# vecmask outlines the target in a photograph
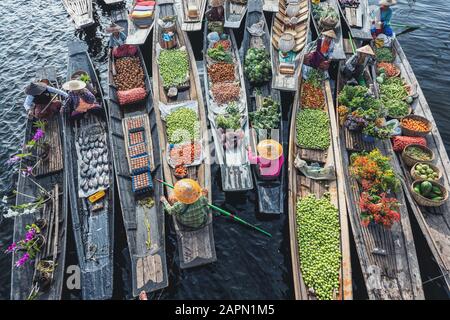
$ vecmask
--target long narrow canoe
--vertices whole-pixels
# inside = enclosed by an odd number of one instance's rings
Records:
[[[225,0],[224,6],[225,12],[225,20],[224,27],[229,28],[239,28],[247,9],[247,0]]]
[[[338,0],[338,4],[340,12],[350,31],[353,38],[363,40],[372,40],[371,31],[371,21],[369,11],[369,7],[368,0],[359,0],[359,4],[356,8],[343,5]]]
[[[76,248],[81,275],[81,291],[83,300],[94,299],[111,299],[113,286],[114,215],[114,179],[112,157],[109,136],[108,124],[106,120],[106,102],[103,97],[100,84],[85,45],[79,42],[70,42],[69,47],[69,55],[67,79],[70,80],[75,73],[86,72],[89,76],[97,101],[103,107],[104,115],[98,115],[88,113],[78,120],[70,119],[68,112],[64,112],[64,155],[65,171],[68,187],[71,214]],[[88,195],[95,194],[95,190],[104,190],[105,196],[92,204],[88,199]]]
[[[260,140],[268,139],[272,139],[276,140],[283,145],[283,122],[281,118],[281,109],[280,92],[277,90],[272,90],[270,81],[260,86],[253,86],[248,80],[244,72],[245,86],[247,93],[247,102],[249,111],[255,111],[262,106],[262,102],[265,97],[270,98],[280,105],[280,118],[277,128],[265,129],[254,129],[250,120],[252,148],[254,154],[256,154],[256,146]],[[264,14],[261,0],[249,0],[244,32],[244,36],[240,50],[241,56],[241,62],[244,63],[245,55],[249,48],[262,48],[266,50],[268,56],[270,56],[270,34]],[[270,180],[262,180],[259,176],[259,170],[256,165],[252,165],[252,170],[255,184],[258,195],[259,212],[271,214],[279,214],[283,212],[284,202],[284,184],[285,166],[284,164],[280,174],[276,179]],[[260,37],[252,36],[248,30],[253,24],[264,24],[264,35]]]
[[[60,117],[56,114],[46,122],[44,142],[50,144],[49,157],[34,168],[34,176],[25,177],[20,173],[18,180],[16,205],[24,204],[32,201],[28,196],[37,197],[41,194],[38,185],[44,188],[50,195],[49,201],[35,214],[22,215],[15,218],[14,227],[13,241],[16,242],[25,238],[26,225],[30,225],[40,219],[45,219],[46,227],[42,229],[41,233],[45,238],[45,243],[38,254],[34,262],[25,264],[20,267],[15,267],[19,258],[16,252],[12,260],[11,285],[11,300],[35,299],[40,300],[60,300],[64,281],[68,209],[68,201],[67,184],[63,170],[62,124]],[[47,67],[37,72],[35,81],[46,79],[50,81],[50,86],[59,87],[55,67]],[[26,127],[24,144],[32,139],[36,129],[33,125],[37,119],[28,119]],[[49,273],[50,287],[40,288],[41,271],[43,266],[53,270]],[[43,151],[40,147],[33,150],[34,155],[39,155]],[[25,168],[27,164],[22,159],[21,168]]]
[[[321,2],[317,4],[323,8],[329,6],[334,9],[338,16],[339,17],[338,22],[334,29],[336,36],[334,50],[331,59],[336,60],[342,60],[346,58],[344,50],[343,41],[342,25],[340,21],[339,12],[339,6],[337,2],[339,0],[326,0]],[[319,23],[314,17],[314,4],[310,13],[313,15],[312,21],[313,19],[313,24],[317,35],[320,35],[323,30],[320,28]]]
[[[145,88],[148,93],[147,98],[143,101],[128,105],[122,106],[118,103],[118,89],[114,79],[117,69],[114,63],[120,60],[109,56],[109,71],[108,75],[109,89],[109,108],[110,136],[114,161],[116,181],[131,260],[131,266],[133,295],[137,296],[142,290],[149,292],[163,288],[168,285],[168,278],[165,248],[165,219],[163,209],[159,200],[163,192],[163,186],[158,183],[153,184],[153,191],[142,195],[134,193],[132,189],[132,174],[130,166],[129,140],[127,135],[129,134],[128,121],[137,121],[144,125],[138,129],[143,129],[152,176],[156,179],[162,179],[161,155],[158,148],[159,144],[155,113],[152,100],[152,90],[150,81],[142,54],[138,47],[138,58],[143,71],[143,77]],[[127,24],[126,11],[119,11],[115,18],[115,23],[126,29]]]
[[[303,85],[302,79],[295,99],[291,118],[288,161],[289,165],[289,228],[295,297],[302,300],[317,299],[314,288],[308,287],[302,275],[302,254],[299,250],[299,240],[300,226],[297,217],[297,204],[299,200],[311,194],[318,199],[329,193],[329,201],[337,210],[340,229],[340,248],[341,258],[339,270],[339,286],[333,293],[333,299],[352,299],[352,284],[349,237],[348,219],[346,201],[344,194],[345,174],[342,167],[341,150],[338,138],[338,129],[334,120],[336,116],[329,80],[322,80],[323,94],[325,98],[324,112],[328,115],[330,122],[329,130],[330,138],[330,144],[327,150],[314,150],[300,147],[297,141],[297,136],[302,134],[297,127],[297,118],[304,109],[302,105],[301,96]],[[335,180],[317,180],[307,177],[293,165],[297,157],[307,162],[307,164],[318,163],[325,168],[334,168]]]
[[[208,0],[176,0],[177,7],[181,20],[181,30],[189,32],[194,31],[198,31],[202,29],[204,13],[205,13],[205,9],[207,5]]]
[[[285,24],[286,14],[287,0],[279,0],[279,11],[273,16],[271,34],[271,47],[272,70],[273,74],[272,81],[272,88],[284,91],[296,91],[298,88],[298,81],[301,69],[303,58],[304,50],[309,38],[310,20],[310,5],[309,0],[300,0],[298,6],[298,10],[294,17],[297,19],[296,24],[292,25]],[[283,61],[281,60],[279,48],[279,41],[284,33],[294,34],[295,47],[290,53],[292,59]]]
[[[104,4],[110,5],[114,5],[122,3],[125,0],[102,0],[106,3]]]
[[[153,16],[144,19],[145,23],[139,23],[139,25],[132,20],[131,14],[136,4],[136,1],[133,1],[130,12],[130,15],[128,15],[128,29],[127,27],[128,33],[126,43],[132,45],[143,45],[146,41],[154,25],[155,20],[154,17],[154,9],[153,12]]]
[[[162,117],[160,108],[164,105],[184,104],[188,103],[198,106],[198,111],[202,151],[205,158],[199,165],[188,167],[188,177],[198,181],[202,187],[211,190],[211,183],[209,140],[206,122],[206,117],[199,77],[191,45],[186,33],[182,31],[177,20],[176,25],[176,39],[178,48],[185,47],[188,54],[190,67],[189,72],[188,88],[184,90],[180,89],[176,97],[169,97],[163,86],[157,61],[161,50],[160,42],[162,31],[159,25],[155,25],[153,40],[153,75],[152,79],[154,99],[154,107],[159,135],[159,141],[163,162],[163,169],[165,181],[173,185],[176,183],[177,179],[174,174],[174,169],[169,164],[167,160],[169,153],[166,125]],[[175,218],[173,218],[178,241],[181,268],[189,268],[217,261],[213,233],[212,212],[209,216],[210,222],[204,227],[199,230],[191,231],[183,229],[177,222]],[[176,15],[173,0],[163,0],[158,2],[155,14],[155,19]],[[211,192],[208,198],[211,202]],[[168,194],[171,190],[166,188]]]
[[[71,19],[74,23],[76,28],[79,29],[85,28],[94,24],[95,22],[93,18],[93,9],[92,0],[62,0],[64,6],[69,15],[70,15]]]
[[[450,201],[446,201],[444,205],[434,208],[420,206],[412,197],[410,186],[413,181],[410,174],[410,168],[403,163],[400,154],[397,154],[397,158],[401,165],[406,182],[405,191],[409,204],[413,213],[430,248],[435,260],[441,271],[444,282],[448,290],[450,289]],[[433,163],[440,171],[443,175],[439,182],[448,190],[450,190],[450,161],[443,142],[433,117],[432,113],[413,71],[398,40],[394,39],[393,46],[396,56],[394,63],[401,69],[401,76],[407,83],[413,87],[418,96],[413,103],[414,114],[427,118],[432,123],[433,127],[432,132],[426,137],[427,145],[435,154],[435,160]]]
[[[391,156],[393,154],[392,147],[389,141],[381,141],[374,143],[366,143],[361,139],[362,134],[349,131],[345,127],[340,127],[340,136],[344,167],[345,185],[345,192],[351,225],[358,255],[369,298],[373,300],[411,300],[424,299],[424,295],[416,251],[405,198],[402,190],[392,194],[401,204],[399,211],[401,219],[389,229],[377,224],[371,224],[367,227],[362,225],[360,216],[361,212],[358,202],[361,191],[358,182],[349,175],[350,157],[352,152],[370,151],[376,148],[380,150],[382,154]],[[391,159],[391,165],[396,173],[401,170],[397,162]],[[339,73],[337,83],[338,94],[344,85]],[[372,82],[368,71],[366,73],[366,83]]]
[[[263,6],[263,10],[267,12],[278,12],[279,4],[279,0],[264,0]]]
[[[222,133],[217,125],[216,121],[218,116],[227,114],[227,108],[231,103],[219,105],[214,98],[212,91],[213,84],[208,70],[213,64],[218,63],[207,56],[208,44],[207,34],[210,32],[207,29],[207,23],[205,23],[204,44],[204,68],[205,72],[204,85],[208,110],[208,116],[211,127],[211,132],[214,141],[216,162],[220,165],[221,171],[222,189],[227,192],[236,192],[254,189],[253,186],[251,167],[247,154],[246,147],[250,137],[249,132],[248,111],[245,84],[242,67],[234,34],[230,29],[225,29],[223,34],[230,42],[231,46],[229,52],[231,54],[234,66],[234,83],[238,84],[239,88],[239,100],[232,103],[238,108],[241,116],[241,128],[243,134],[241,143],[225,149],[222,138]]]

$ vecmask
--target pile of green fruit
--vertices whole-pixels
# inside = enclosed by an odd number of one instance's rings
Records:
[[[437,171],[436,173],[428,164],[424,164],[418,163],[420,164],[415,165],[414,170],[415,175],[421,179],[428,180],[438,180],[439,175]]]
[[[333,299],[333,293],[339,289],[339,273],[341,262],[340,239],[340,227],[339,214],[337,208],[330,202],[328,194],[318,200],[313,194],[309,196],[299,199],[296,206],[297,236],[300,265],[303,279],[307,287],[313,289],[318,299],[327,300]]]
[[[244,71],[250,83],[255,85],[259,85],[270,80],[271,78],[272,72],[270,56],[265,49],[255,48],[250,48],[247,52],[245,57],[244,66]]]
[[[310,149],[326,150],[330,145],[330,141],[329,125],[330,121],[327,113],[321,110],[313,109],[304,109],[299,112],[296,121],[296,125],[297,143],[301,148]]]
[[[194,110],[187,108],[183,107],[169,114],[166,119],[167,135],[169,143],[176,144],[196,140],[200,137],[199,129],[200,125],[197,114]]]
[[[167,88],[180,86],[186,83],[188,79],[189,71],[189,64],[188,55],[186,51],[187,50],[175,49],[169,50],[162,50],[159,55],[158,60],[160,75],[162,79],[164,88],[169,89]]]
[[[275,101],[270,97],[263,97],[262,107],[255,111],[249,113],[249,117],[253,128],[258,129],[277,129],[279,128],[281,116],[279,103]]]
[[[441,190],[438,186],[434,185],[429,181],[422,181],[424,182],[419,182],[414,185],[414,192],[424,197],[433,201],[440,201],[444,199],[443,194]]]

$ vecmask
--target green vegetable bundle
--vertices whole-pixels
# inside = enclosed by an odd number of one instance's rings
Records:
[[[300,147],[308,149],[313,149],[326,150],[330,145],[330,140],[329,125],[330,121],[327,113],[321,110],[313,109],[304,109],[297,114],[296,125],[297,142]]]
[[[338,99],[339,105],[345,106],[351,111],[357,111],[359,115],[363,117],[367,120],[372,121],[376,120],[377,118],[384,117],[385,113],[382,102],[378,99],[371,96],[367,88],[363,86],[357,86],[345,85],[339,94]]]
[[[387,62],[392,63],[394,60],[394,55],[391,49],[386,47],[382,47],[380,48],[375,49],[376,59],[378,62]]]
[[[263,49],[257,48],[250,48],[247,52],[245,58],[244,67],[244,71],[250,83],[255,85],[259,85],[270,80],[272,74],[270,56],[263,47]]]
[[[228,63],[232,63],[233,61],[232,55],[224,49],[222,45],[220,45],[215,48],[209,48],[207,51],[208,56],[212,59],[216,61],[224,62]]]
[[[164,88],[169,89],[167,88],[180,86],[186,83],[188,79],[189,71],[189,64],[188,55],[186,50],[176,49],[169,50],[161,50],[158,60],[160,75],[162,79]]]
[[[341,263],[340,238],[340,228],[339,213],[337,209],[330,201],[327,195],[317,200],[313,194],[306,197],[298,199],[296,208],[297,212],[296,218],[297,222],[297,237],[299,252],[299,261],[303,279],[307,287],[313,289],[318,299],[327,300],[333,299],[333,294],[339,290],[339,274]]]
[[[258,129],[278,129],[279,127],[281,116],[279,103],[275,101],[270,97],[263,97],[263,103],[262,107],[255,111],[249,113],[249,118],[253,128]]]
[[[171,113],[167,116],[166,120],[167,136],[169,143],[176,144],[195,140],[199,139],[200,135],[200,125],[197,113],[191,109],[182,107]]]
[[[241,114],[240,114],[238,109],[235,104],[236,103],[230,103],[230,104],[226,109],[226,113],[224,114],[218,115],[215,120],[216,120],[216,126],[219,128],[225,129],[225,130],[229,129],[236,130],[240,128],[241,126]]]

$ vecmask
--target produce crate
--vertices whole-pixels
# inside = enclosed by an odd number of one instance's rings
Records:
[[[132,191],[135,193],[141,194],[149,192],[153,190],[153,185],[151,175],[152,174],[148,171],[146,172],[135,175],[132,176]]]
[[[135,157],[130,159],[130,170],[133,175],[134,175],[148,171],[150,171],[150,161],[148,155],[144,155],[144,156]]]
[[[131,118],[126,120],[127,122],[126,124],[130,133],[134,133],[140,131],[144,131],[144,122],[142,118]]]
[[[134,145],[128,147],[128,150],[130,158],[133,158],[141,156],[147,155],[147,147],[145,143],[142,143]]]
[[[131,146],[136,145],[141,143],[145,143],[145,135],[144,131],[139,131],[137,132],[129,132],[129,145]]]

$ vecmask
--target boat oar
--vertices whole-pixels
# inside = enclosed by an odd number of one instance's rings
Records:
[[[235,220],[260,232],[270,237],[272,237],[272,235],[268,232],[254,225],[249,223],[235,215],[220,208],[214,205],[209,203],[208,206],[213,209],[221,213],[226,216],[228,216]],[[164,185],[168,186],[168,187],[173,189],[175,187],[170,184],[159,179],[155,179]]]

